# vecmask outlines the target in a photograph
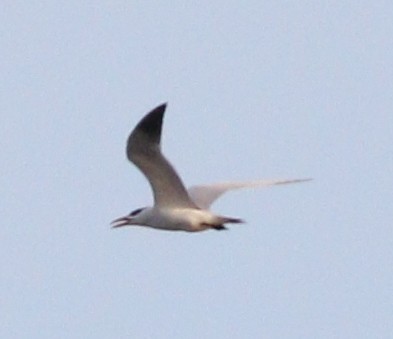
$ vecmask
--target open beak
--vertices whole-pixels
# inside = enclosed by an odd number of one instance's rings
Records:
[[[132,218],[128,216],[124,216],[116,219],[111,222],[112,228],[116,228],[124,226],[129,225]]]

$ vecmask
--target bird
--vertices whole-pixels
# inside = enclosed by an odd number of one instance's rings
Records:
[[[244,223],[243,219],[215,214],[210,209],[211,204],[227,191],[236,189],[277,185],[309,181],[310,179],[268,180],[260,180],[240,182],[225,182],[207,185],[192,186],[187,190],[182,180],[172,165],[161,152],[161,139],[163,120],[166,109],[168,103],[163,103],[152,110],[143,117],[129,135],[126,148],[127,159],[132,163],[142,172],[149,182],[154,195],[154,206],[137,208],[127,215],[116,219],[111,222],[112,228],[117,228],[134,225],[143,226],[161,230],[175,231],[198,232],[208,230],[227,230],[226,224],[239,224]]]

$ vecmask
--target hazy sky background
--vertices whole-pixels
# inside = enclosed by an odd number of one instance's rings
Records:
[[[0,212],[1,222],[0,338],[393,338],[393,4],[389,1],[119,1],[2,1],[0,7],[1,78],[0,85],[1,140]],[[139,227],[110,230],[109,222],[115,218],[152,202],[151,190],[140,173],[125,160],[125,141],[131,129],[145,113],[165,100],[169,103],[164,123],[163,150],[188,184],[247,179],[314,177],[313,183],[234,192],[225,196],[214,207],[215,211],[248,220],[246,225],[233,225],[228,232],[211,231],[195,234],[158,231]]]

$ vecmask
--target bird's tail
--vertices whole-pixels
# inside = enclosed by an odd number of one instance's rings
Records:
[[[237,218],[227,217],[220,216],[222,217],[220,217],[221,221],[222,224],[229,223],[234,223],[236,224],[241,223],[245,223],[245,221],[241,219]]]
[[[224,224],[229,223],[236,223],[234,224],[244,223],[244,221],[242,219],[229,217],[219,216],[218,215],[216,223],[208,225],[210,227],[216,230],[224,230],[228,229],[224,226]]]

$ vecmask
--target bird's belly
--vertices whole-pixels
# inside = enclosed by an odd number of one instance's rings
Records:
[[[157,228],[169,230],[179,230],[191,232],[195,232],[202,231],[209,228],[209,224],[214,222],[214,216],[210,212],[201,210],[191,209],[164,209],[160,211],[160,216],[155,223]]]

